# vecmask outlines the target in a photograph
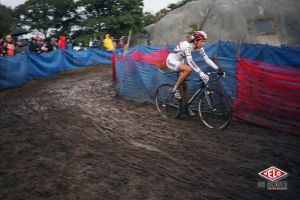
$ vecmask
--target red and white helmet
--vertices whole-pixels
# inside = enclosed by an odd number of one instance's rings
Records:
[[[194,31],[192,35],[194,40],[199,40],[203,39],[206,40],[207,38],[207,34],[203,31]]]

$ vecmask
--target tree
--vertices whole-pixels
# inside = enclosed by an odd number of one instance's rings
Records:
[[[157,22],[158,20],[157,21],[157,16],[154,15],[149,12],[145,12],[143,18],[143,20],[144,26],[148,26],[149,25]]]
[[[85,20],[82,23],[86,30],[92,32],[108,32],[118,37],[129,32],[130,29],[136,32],[140,32],[143,28],[143,0],[79,0],[78,5],[82,8]]]
[[[77,24],[80,18],[77,14],[77,6],[74,0],[28,0],[23,4],[17,7],[15,10],[21,25],[25,25],[30,27],[30,29],[36,29],[42,32],[47,36],[48,31],[53,30],[57,33],[70,33],[73,25]]]
[[[181,7],[189,2],[194,1],[192,0],[182,0],[176,3],[173,3],[168,5],[168,9],[173,10],[178,8]]]
[[[167,6],[167,8],[164,8],[159,11],[153,15],[149,13],[144,13],[145,22],[145,26],[146,26],[152,23],[149,22],[155,23],[157,22],[171,11],[183,6],[189,2],[190,2],[194,0],[182,0],[176,3],[172,3]]]
[[[15,25],[15,21],[13,12],[11,8],[5,6],[0,4],[0,34],[0,38],[2,34],[8,34],[14,26]]]

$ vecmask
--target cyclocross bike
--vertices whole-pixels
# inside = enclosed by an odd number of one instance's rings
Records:
[[[171,84],[163,84],[158,87],[155,93],[155,99],[156,107],[159,113],[164,117],[179,118],[180,114],[187,110],[187,108],[191,108],[193,111],[197,111],[200,119],[206,127],[211,129],[224,130],[229,124],[231,120],[231,109],[229,101],[221,92],[215,89],[211,89],[208,83],[204,83],[201,78],[193,79],[200,82],[200,86],[189,99],[184,99],[183,90],[181,85],[179,89],[182,99],[176,99],[171,89],[175,86]],[[211,81],[215,82],[221,78],[216,72],[209,72],[207,73],[210,77],[210,83]],[[196,99],[196,107],[194,102]],[[188,79],[185,81],[189,81]]]

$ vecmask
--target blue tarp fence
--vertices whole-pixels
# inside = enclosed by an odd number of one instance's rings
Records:
[[[241,44],[220,41],[216,43],[207,45],[206,44],[205,49],[207,53],[226,73],[226,78],[221,80],[218,86],[230,99],[233,107],[233,116],[251,123],[286,132],[291,133],[299,134],[300,122],[300,47],[276,47],[265,45]],[[125,57],[123,57],[123,50],[117,50],[116,55],[117,89],[119,94],[124,97],[130,99],[140,102],[154,102],[154,97],[157,87],[163,83],[167,83],[174,84],[177,78],[176,73],[163,73],[157,68],[163,64],[168,54],[174,47],[174,45],[166,46],[136,46],[129,49]],[[97,49],[90,49],[86,51],[78,52],[63,50],[52,52],[38,55],[30,53],[25,53],[17,55],[13,57],[0,57],[0,89],[10,88],[19,86],[30,80],[53,76],[64,70],[76,69],[85,66],[90,66],[98,64],[111,64],[111,53]],[[210,69],[205,63],[202,58],[198,53],[194,53],[193,56],[196,63],[205,71]],[[189,81],[188,85],[190,93],[194,91],[200,83],[195,81]],[[191,75],[191,79],[199,77],[194,71]]]
[[[174,84],[177,78],[176,73],[163,73],[159,71],[156,65],[149,63],[149,58],[144,59],[146,60],[138,59],[138,60],[132,55],[138,52],[147,57],[152,56],[151,54],[158,51],[163,51],[166,47],[170,52],[175,46],[170,44],[168,47],[162,46],[157,47],[147,46],[138,46],[131,48],[126,57],[121,60],[117,60],[118,91],[122,96],[140,102],[154,102],[154,94],[157,87],[163,83],[167,83]],[[222,85],[230,97],[234,98],[236,89],[235,76],[235,67],[237,63],[237,44],[226,42],[219,42],[217,43],[205,46],[206,53],[219,65],[226,71],[227,79],[222,80]],[[194,53],[193,56],[195,62],[204,70],[208,70],[208,66],[203,60],[203,59],[198,53]],[[196,81],[190,81],[189,84],[190,93],[197,88],[198,82]],[[190,77],[190,79],[194,79],[199,76],[193,72]]]
[[[13,57],[0,57],[0,89],[4,89],[19,86],[30,80],[53,76],[65,70],[77,69],[81,67],[94,65],[99,64],[111,64],[111,53],[109,52],[98,49],[89,49],[85,51],[77,52],[70,50],[64,50],[60,49],[54,52],[44,53],[39,55],[29,52],[18,54]]]
[[[274,47],[266,45],[238,44],[230,42],[220,42],[205,46],[206,53],[215,61],[217,65],[223,68],[226,73],[226,78],[217,83],[217,87],[230,98],[233,111],[233,115],[235,119],[241,119],[248,122],[268,128],[287,133],[295,134],[299,134],[300,124],[300,47]],[[175,84],[177,77],[176,73],[165,74],[160,71],[158,62],[160,54],[166,56],[165,51],[171,51],[175,46],[161,47],[138,46],[131,49],[125,58],[117,61],[118,92],[124,97],[141,102],[149,102],[154,103],[154,98],[157,87],[163,83]],[[210,70],[198,53],[194,53],[193,56],[196,63],[205,71]],[[190,96],[198,87],[199,81],[188,81]],[[197,73],[193,72],[190,79],[198,77]]]
[[[170,44],[168,47],[162,46],[138,46],[131,48],[125,58],[117,61],[118,92],[125,97],[140,102],[154,102],[154,94],[157,87],[163,83],[169,83],[174,84],[176,80],[177,76],[175,73],[167,74],[162,73],[158,70],[156,65],[149,62],[149,56],[151,57],[154,52],[163,51],[166,47],[170,52],[175,46]],[[275,47],[267,45],[239,44],[230,42],[219,41],[219,42],[212,44],[205,45],[205,50],[209,57],[213,59],[216,63],[224,69],[226,73],[226,79],[221,79],[222,89],[233,102],[236,95],[236,65],[237,67],[239,57],[268,63],[283,66],[298,68],[300,68],[300,47]],[[209,68],[198,53],[194,53],[193,57],[198,66],[205,70],[209,70]],[[197,82],[189,82],[189,88],[192,89],[197,87]],[[134,56],[138,52],[146,59],[137,59]],[[191,75],[191,79],[197,77],[197,74],[193,72]]]
[[[64,50],[60,50],[48,53],[38,55],[28,52],[17,55],[13,57],[0,57],[0,89],[12,88],[24,84],[26,81],[40,78],[53,76],[64,70],[76,69],[81,67],[99,64],[111,64],[111,53],[98,49],[87,49],[89,50],[79,52]],[[240,44],[242,45],[231,42],[218,41],[217,43],[206,45],[205,49],[209,57],[213,58],[216,63],[226,70],[227,78],[222,80],[222,85],[224,90],[233,101],[236,94],[236,66],[238,62],[237,57],[239,53],[240,57],[282,66],[286,66],[300,68],[300,47],[274,47],[266,45]],[[129,49],[126,57],[122,59],[118,59],[123,56],[123,51],[117,51],[116,61],[118,81],[118,92],[125,97],[142,102],[153,102],[153,96],[154,92],[159,85],[164,82],[174,83],[176,79],[176,74],[164,74],[157,70],[157,67],[145,60],[137,60],[130,55],[135,52],[139,52],[143,55],[151,57],[151,53],[158,52],[165,48],[170,51],[174,48],[174,44],[167,46],[136,46]],[[202,57],[195,53],[194,56],[196,63],[204,69],[207,69],[207,65],[203,61]],[[193,72],[192,78],[198,76]],[[193,83],[189,84],[193,87]]]

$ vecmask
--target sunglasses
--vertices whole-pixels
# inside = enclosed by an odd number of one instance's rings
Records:
[[[206,42],[206,40],[202,39],[200,40],[196,40],[196,43],[201,42]]]

